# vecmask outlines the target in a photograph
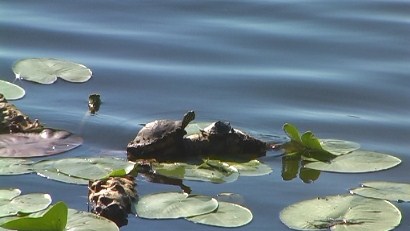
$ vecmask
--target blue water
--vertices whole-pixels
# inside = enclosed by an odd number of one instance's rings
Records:
[[[234,183],[218,185],[195,182],[186,182],[195,193],[213,195],[223,192],[234,192],[243,195],[245,205],[251,209],[254,215],[253,223],[236,230],[288,230],[278,219],[280,209],[295,202],[320,196],[346,193],[348,189],[368,180],[383,180],[409,183],[410,91],[410,2],[402,0],[358,1],[259,1],[255,0],[231,1],[50,1],[0,1],[0,78],[13,81],[12,65],[18,59],[36,57],[60,58],[85,64],[93,70],[93,78],[85,84],[75,84],[61,81],[49,86],[22,81],[16,82],[27,90],[26,98],[13,102],[27,114],[50,126],[69,130],[83,136],[85,140],[84,146],[58,157],[110,154],[122,155],[126,145],[141,127],[139,124],[162,118],[178,119],[188,110],[195,110],[199,121],[229,120],[232,124],[259,135],[284,136],[281,128],[284,122],[291,122],[303,130],[313,130],[318,137],[351,140],[360,143],[364,149],[392,154],[404,160],[401,165],[391,170],[366,174],[340,174],[322,173],[319,179],[311,184],[305,184],[301,180],[283,181],[281,177],[281,161],[277,158],[265,158],[275,171],[269,176],[249,178],[242,177]],[[86,187],[70,185],[46,180],[33,175],[0,177],[0,187],[17,187],[26,192],[48,191],[55,200],[64,200],[73,208],[86,210]],[[222,230],[182,221],[153,221],[129,217],[129,225],[120,230],[165,230]],[[86,115],[88,94],[100,92],[103,102],[99,115],[90,117]],[[173,186],[153,184],[140,179],[137,189],[140,195],[154,192],[179,190]],[[404,215],[403,223],[396,230],[409,230],[410,207],[399,205]]]

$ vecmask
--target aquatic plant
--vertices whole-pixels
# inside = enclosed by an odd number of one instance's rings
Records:
[[[301,135],[296,127],[292,124],[286,123],[283,127],[285,132],[289,137],[291,141],[281,146],[285,151],[285,159],[294,159],[303,160],[303,167],[316,170],[332,172],[353,173],[373,172],[388,169],[396,166],[402,162],[399,158],[386,154],[359,149],[360,145],[354,142],[341,140],[329,139],[318,139],[310,130]]]
[[[348,230],[350,231],[355,230],[359,231],[368,230],[390,230],[399,225],[402,217],[398,208],[391,203],[385,200],[372,199],[353,195],[345,194],[347,195],[341,195],[321,197],[299,202],[291,205],[285,208],[281,211],[279,216],[281,221],[287,226],[292,229],[299,230]]]
[[[30,58],[28,59],[22,59],[17,61],[12,67],[13,71],[18,79],[22,79],[39,83],[44,84],[51,84],[55,82],[58,77],[70,82],[83,82],[87,81],[91,78],[92,74],[91,70],[82,64],[77,63],[53,58]]]
[[[156,193],[143,196],[139,201],[134,203],[134,211],[138,217],[149,219],[173,219],[184,218],[189,221],[202,224],[221,227],[237,227],[245,225],[252,221],[253,216],[250,210],[242,206],[236,204],[225,202],[220,202],[213,198],[208,196],[182,193],[172,192],[166,192],[162,193]]]
[[[406,183],[391,182],[381,181],[370,181],[368,182],[363,182],[360,187],[355,188],[350,190],[351,193],[354,194],[366,197],[386,200],[400,202],[410,202],[410,184]]]
[[[0,92],[6,99],[11,100],[16,100],[22,98],[25,94],[25,90],[21,87],[13,83],[7,82],[9,81],[0,80]]]
[[[51,198],[49,194],[35,193],[20,195],[21,191],[18,189],[0,189],[0,228],[24,231],[40,230],[49,231],[85,231],[96,230],[119,231],[118,227],[111,221],[91,213],[79,211],[68,208],[64,202],[60,201],[50,206],[51,202]]]

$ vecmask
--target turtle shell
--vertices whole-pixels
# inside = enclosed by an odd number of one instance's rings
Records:
[[[183,138],[186,133],[185,128],[191,120],[192,121],[195,117],[194,111],[190,111],[185,114],[183,120],[176,121],[170,120],[156,120],[145,125],[138,133],[134,140],[129,143],[127,148],[128,154],[128,159],[131,160],[149,158],[161,159],[161,156],[166,156],[173,155],[183,154]]]
[[[209,135],[225,135],[229,133],[234,131],[229,122],[217,121],[204,128],[203,132],[207,133]]]

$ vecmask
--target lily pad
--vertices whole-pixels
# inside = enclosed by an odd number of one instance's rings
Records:
[[[22,98],[25,94],[25,90],[19,86],[15,84],[8,82],[9,81],[0,80],[0,93],[4,95],[4,97],[8,100],[14,100]]]
[[[67,158],[65,159],[49,160],[38,163],[42,164],[39,166],[34,165],[34,169],[41,169],[41,166],[47,165],[50,170],[56,169],[58,173],[62,173],[63,181],[65,180],[67,176],[89,180],[95,180],[105,178],[112,175],[112,173],[115,173],[115,176],[121,175],[119,173],[123,173],[122,175],[125,175],[131,171],[134,167],[134,163],[129,162],[121,159],[108,157],[94,157],[90,158]],[[60,176],[52,175],[56,178]]]
[[[217,210],[213,212],[201,215],[186,218],[186,220],[196,223],[213,226],[232,228],[237,227],[243,226],[251,222],[253,218],[253,216],[250,210],[242,206],[236,204],[225,202],[220,202]]]
[[[22,174],[31,173],[32,172],[31,167],[32,161],[24,159],[10,158],[0,158],[0,175],[18,175]]]
[[[0,134],[0,157],[32,157],[53,155],[67,151],[77,147],[82,144],[83,141],[81,137],[72,134],[66,131],[58,130],[45,129],[39,133],[20,133],[4,134]]]
[[[19,217],[16,219],[11,220],[1,225],[4,228],[22,231],[42,230],[43,231],[61,231],[65,230],[65,228],[67,221],[67,212],[68,208],[64,202],[59,202],[44,211],[33,213],[27,216],[23,217]]]
[[[202,181],[216,183],[223,183],[232,182],[238,179],[239,175],[238,170],[234,167],[224,162],[217,161],[213,160],[208,160],[200,165],[193,165],[185,163],[159,163],[152,166],[153,169],[157,174],[177,179],[188,180]]]
[[[78,211],[73,209],[68,209],[68,217],[67,224],[65,228],[66,231],[102,231],[100,230],[109,231],[119,231],[119,229],[115,223],[103,217],[87,212]]]
[[[401,160],[396,157],[390,155],[369,151],[357,150],[347,154],[336,157],[329,162],[312,162],[305,165],[304,167],[317,170],[324,171],[332,172],[351,173],[356,173],[373,172],[388,169],[396,166],[401,163]]]
[[[206,196],[198,195],[190,195],[186,193],[167,192],[165,193],[159,193],[147,195],[140,198],[139,201],[134,204],[134,210],[138,216],[142,218],[155,219],[172,219],[189,217],[209,213],[215,210],[218,206],[218,202],[214,198]]]
[[[410,202],[410,184],[404,183],[387,182],[379,181],[373,181],[371,182],[364,182],[361,187],[350,190],[350,192],[361,196],[379,199],[402,202]]]
[[[323,149],[335,155],[344,155],[359,149],[360,148],[360,144],[350,141],[341,140],[333,139],[320,139],[320,143]]]
[[[40,230],[45,231],[98,231],[102,230],[107,231],[119,231],[119,229],[115,224],[115,223],[103,217],[87,212],[78,211],[73,209],[68,209],[64,202],[59,202],[46,210],[30,214],[25,217],[14,216],[10,217],[0,218],[0,225],[8,228],[12,228],[24,231]],[[6,230],[1,228],[0,228],[0,230]]]
[[[54,162],[52,161],[45,160],[36,163],[32,165],[33,171],[37,172],[38,175],[44,177],[48,179],[59,181],[65,183],[73,184],[88,185],[89,181],[89,180],[81,178],[75,177],[70,176],[58,171],[54,166]]]
[[[19,78],[43,84],[51,84],[56,81],[58,77],[70,82],[83,82],[88,81],[91,77],[92,73],[90,69],[85,66],[81,64],[68,61],[50,58],[32,58],[26,59],[19,60],[14,64],[12,69],[16,76],[16,78]]]
[[[12,198],[19,196],[21,193],[22,192],[18,189],[13,188],[9,188],[7,189],[0,189],[0,206],[4,204],[8,204]]]
[[[374,199],[351,195],[338,195],[336,196],[330,196],[323,198],[317,198],[296,203],[287,207],[280,212],[280,220],[291,229],[300,230],[330,230],[368,231],[379,230],[390,230],[400,224],[401,218],[401,213],[394,205],[387,201]]]
[[[265,164],[264,164],[257,160],[251,160],[251,161],[243,163],[227,162],[230,165],[236,168],[239,172],[240,176],[260,176],[269,174],[272,172],[272,168]]]
[[[0,217],[12,216],[21,213],[31,213],[43,210],[49,206],[51,202],[51,198],[49,194],[35,193],[27,194],[17,196],[13,198],[7,203],[2,202],[3,205],[0,206]]]

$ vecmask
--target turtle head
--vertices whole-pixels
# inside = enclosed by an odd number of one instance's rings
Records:
[[[182,127],[185,128],[189,123],[195,119],[195,112],[193,111],[188,111],[184,116],[182,122]]]

